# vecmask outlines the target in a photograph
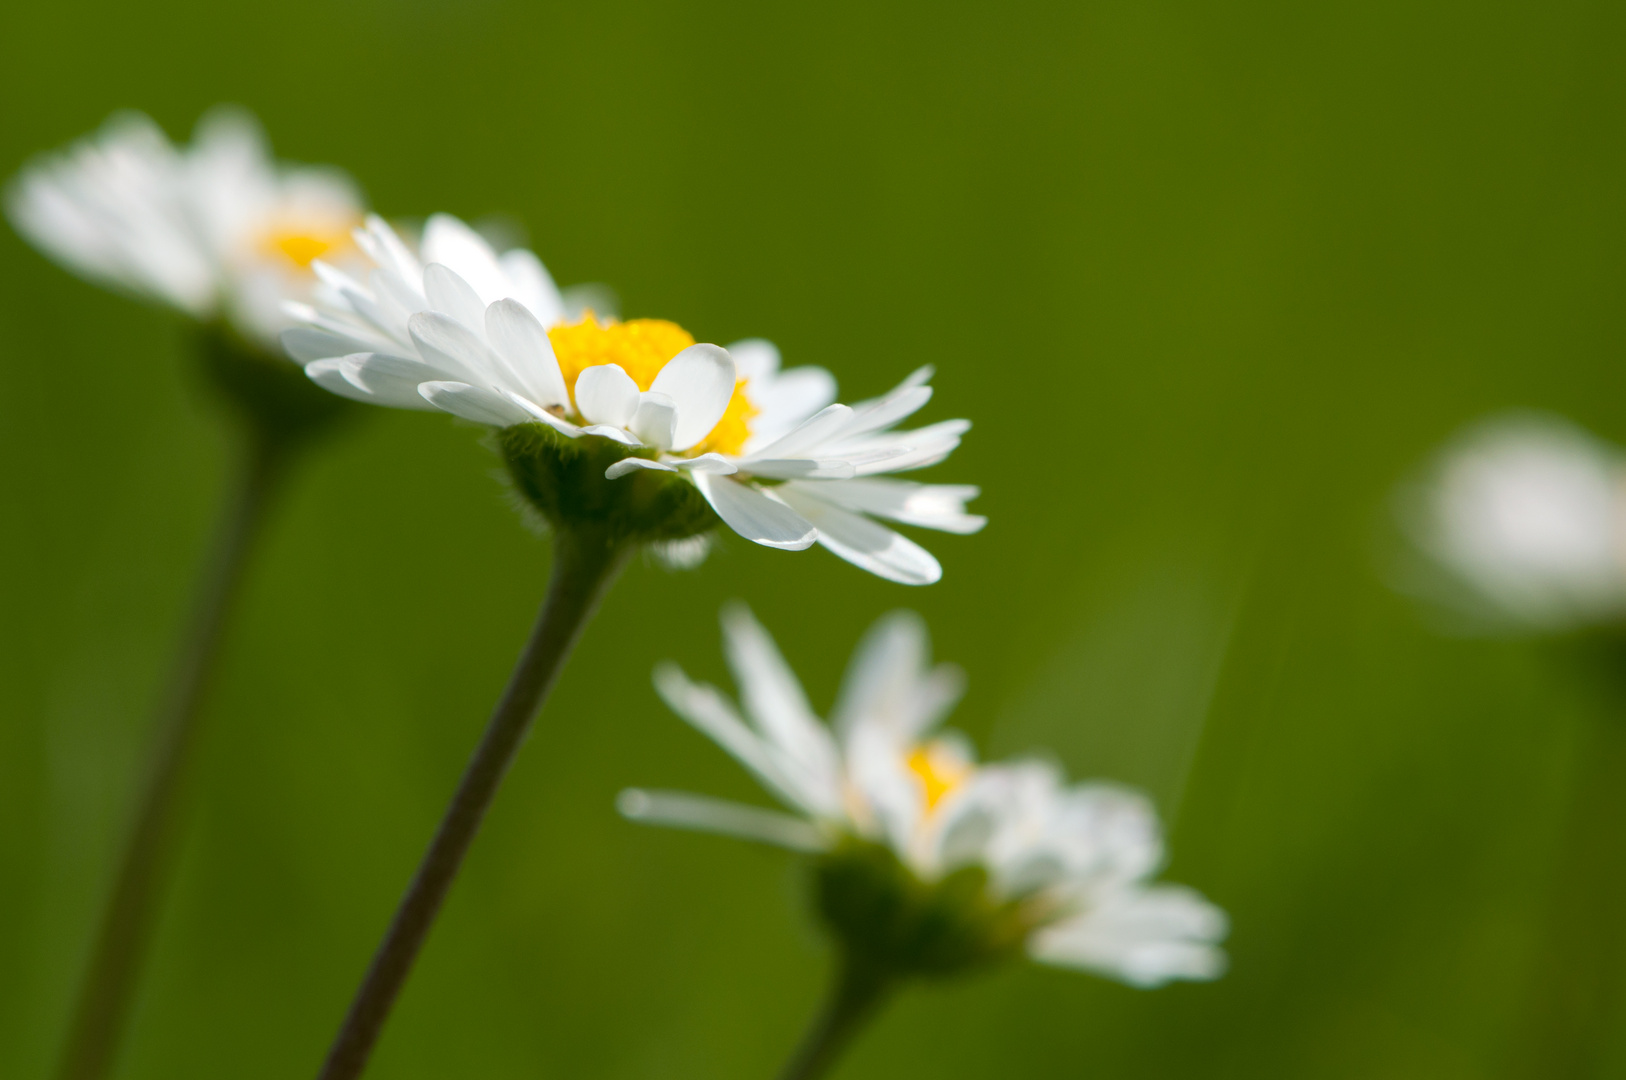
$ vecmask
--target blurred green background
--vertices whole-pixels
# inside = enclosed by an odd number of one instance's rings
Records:
[[[923,537],[946,565],[943,584],[912,591],[871,578],[820,551],[791,556],[728,539],[697,572],[636,566],[612,593],[513,772],[385,1037],[373,1077],[767,1077],[821,993],[826,952],[800,908],[796,861],[778,852],[625,824],[611,807],[622,785],[674,786],[760,800],[744,773],[659,705],[647,677],[658,658],[724,681],[714,615],[725,598],[749,599],[825,707],[856,637],[883,610],[915,606],[972,686],[955,722],[993,754],[1050,745],[1075,773],[1143,784],[1172,819],[1171,878],[1198,887],[1233,914],[1230,975],[1147,993],[1032,964],[907,994],[854,1049],[843,1077],[1495,1077],[1516,1055],[1577,736],[1607,709],[1525,643],[1442,639],[1381,580],[1378,556],[1390,484],[1459,423],[1510,404],[1551,407],[1625,440],[1626,8],[1601,2],[1216,5],[1174,2],[762,6],[716,2],[533,6],[507,0],[92,4],[70,1],[0,9],[0,171],[95,127],[115,107],[143,108],[179,138],[217,100],[258,111],[282,156],[348,167],[385,214],[510,215],[562,282],[612,282],[627,314],[675,318],[706,341],[761,335],[838,374],[847,401],[880,392],[921,362],[938,365],[938,395],[922,418],[975,420],[963,449],[924,478],[982,484],[990,527],[977,538]],[[517,523],[475,430],[442,416],[377,411],[307,464],[266,545],[231,640],[194,792],[195,812],[124,1058],[126,1078],[310,1076],[484,721],[541,595],[549,551]],[[147,721],[224,476],[227,442],[189,366],[180,322],[79,282],[0,230],[0,611],[0,1076],[44,1076],[53,1059],[135,781]]]

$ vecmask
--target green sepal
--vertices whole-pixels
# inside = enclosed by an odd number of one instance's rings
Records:
[[[692,481],[681,473],[641,469],[613,480],[604,478],[606,469],[627,456],[652,457],[652,450],[632,451],[620,444],[594,435],[571,439],[538,421],[501,428],[495,438],[517,492],[554,528],[600,532],[617,542],[643,543],[684,539],[713,529],[720,521]]]
[[[849,839],[818,859],[814,867],[814,893],[819,914],[852,960],[896,976],[945,977],[993,964],[1018,952],[1035,923],[1034,912],[1020,900],[997,900],[990,894],[987,871],[979,866],[963,866],[934,881],[924,881],[900,861],[891,848],[869,841]]]
[[[283,355],[249,343],[225,325],[215,323],[200,325],[196,331],[196,352],[203,372],[210,385],[260,437],[277,444],[298,442],[362,411],[362,405],[319,387],[305,375],[300,365]]]

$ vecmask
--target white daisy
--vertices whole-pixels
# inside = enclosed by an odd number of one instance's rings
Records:
[[[628,790],[618,800],[623,813],[636,820],[714,831],[775,844],[841,861],[849,851],[888,851],[919,886],[928,889],[972,868],[987,878],[974,903],[992,946],[1024,947],[1038,961],[1089,969],[1140,986],[1218,976],[1226,961],[1216,944],[1227,931],[1224,913],[1184,887],[1148,884],[1164,858],[1157,818],[1146,798],[1100,782],[1068,786],[1055,766],[1035,761],[978,765],[964,739],[937,729],[962,692],[962,677],[952,665],[929,666],[927,633],[917,615],[896,612],[877,623],[853,657],[830,727],[819,721],[769,635],[743,606],[732,606],[723,615],[727,656],[741,691],[744,716],[717,689],[692,682],[673,664],[656,669],[656,689],[673,709],[743,763],[794,816],[687,794]]]
[[[726,525],[757,544],[796,551],[819,542],[842,557],[883,577],[910,584],[931,583],[942,575],[932,555],[871,517],[959,533],[976,532],[986,520],[964,512],[975,487],[911,483],[881,476],[934,464],[951,453],[970,423],[955,419],[904,432],[891,430],[930,399],[930,369],[922,368],[883,398],[852,407],[833,403],[836,383],[826,370],[806,367],[781,372],[777,350],[765,341],[741,342],[729,349],[698,343],[681,327],[659,319],[601,320],[591,313],[571,323],[562,298],[535,256],[523,250],[499,254],[467,226],[445,214],[431,218],[416,254],[382,220],[371,217],[355,239],[374,264],[364,278],[316,262],[325,286],[312,306],[289,307],[308,326],[284,335],[286,348],[318,383],[340,395],[401,408],[434,408],[499,428],[541,424],[565,439],[607,439],[613,448],[602,476],[612,482],[641,471],[684,475]]]
[[[283,300],[307,298],[316,280],[309,267],[316,257],[342,261],[351,255],[350,231],[361,221],[364,202],[347,176],[330,168],[294,167],[274,162],[259,125],[243,110],[220,108],[201,119],[190,147],[176,148],[154,122],[140,113],[116,113],[98,132],[59,152],[42,155],[26,165],[7,190],[7,212],[18,231],[51,257],[87,279],[163,302],[199,319],[227,318],[245,339],[273,346],[278,332],[292,323],[282,309]]]
[[[1558,417],[1523,414],[1494,418],[1469,429],[1441,453],[1422,481],[1404,490],[1399,509],[1402,523],[1418,546],[1467,590],[1463,601],[1500,622],[1539,630],[1564,630],[1620,620],[1626,613],[1626,460],[1618,450]]]

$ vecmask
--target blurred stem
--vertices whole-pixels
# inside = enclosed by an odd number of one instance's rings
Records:
[[[1608,1052],[1617,1030],[1626,953],[1626,716],[1606,715],[1587,725],[1577,757],[1568,817],[1558,850],[1544,928],[1530,990],[1526,1033],[1516,1059],[1514,1075],[1548,1080],[1580,1080],[1605,1074]]]
[[[200,577],[190,620],[169,674],[156,719],[156,740],[131,829],[87,972],[77,1000],[64,1058],[58,1073],[60,1080],[99,1080],[108,1075],[128,1014],[172,853],[180,792],[198,739],[203,704],[218,665],[224,633],[254,549],[295,442],[290,438],[257,430],[249,439],[225,498],[213,545]]]
[[[320,1075],[321,1080],[352,1080],[363,1073],[377,1039],[502,780],[580,634],[630,554],[630,547],[594,533],[562,530],[555,535],[553,562],[546,600],[483,737],[469,763],[432,842],[402,900],[334,1042]]]
[[[856,959],[844,949],[830,991],[821,1009],[788,1062],[779,1074],[779,1080],[814,1080],[825,1075],[858,1031],[879,1010],[894,986],[894,979],[883,969]]]

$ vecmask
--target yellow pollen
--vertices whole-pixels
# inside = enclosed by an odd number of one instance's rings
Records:
[[[906,766],[922,781],[928,811],[933,810],[940,801],[969,778],[973,770],[971,765],[939,741],[917,745],[906,758]]]
[[[548,333],[565,382],[574,399],[574,386],[579,375],[585,368],[612,363],[622,368],[642,390],[649,390],[660,370],[677,354],[696,342],[691,335],[673,322],[655,319],[601,322],[589,311],[581,322],[549,328]],[[745,380],[739,380],[722,419],[701,443],[684,452],[692,456],[710,452],[738,455],[750,433],[749,421],[758,413],[744,393]]]

